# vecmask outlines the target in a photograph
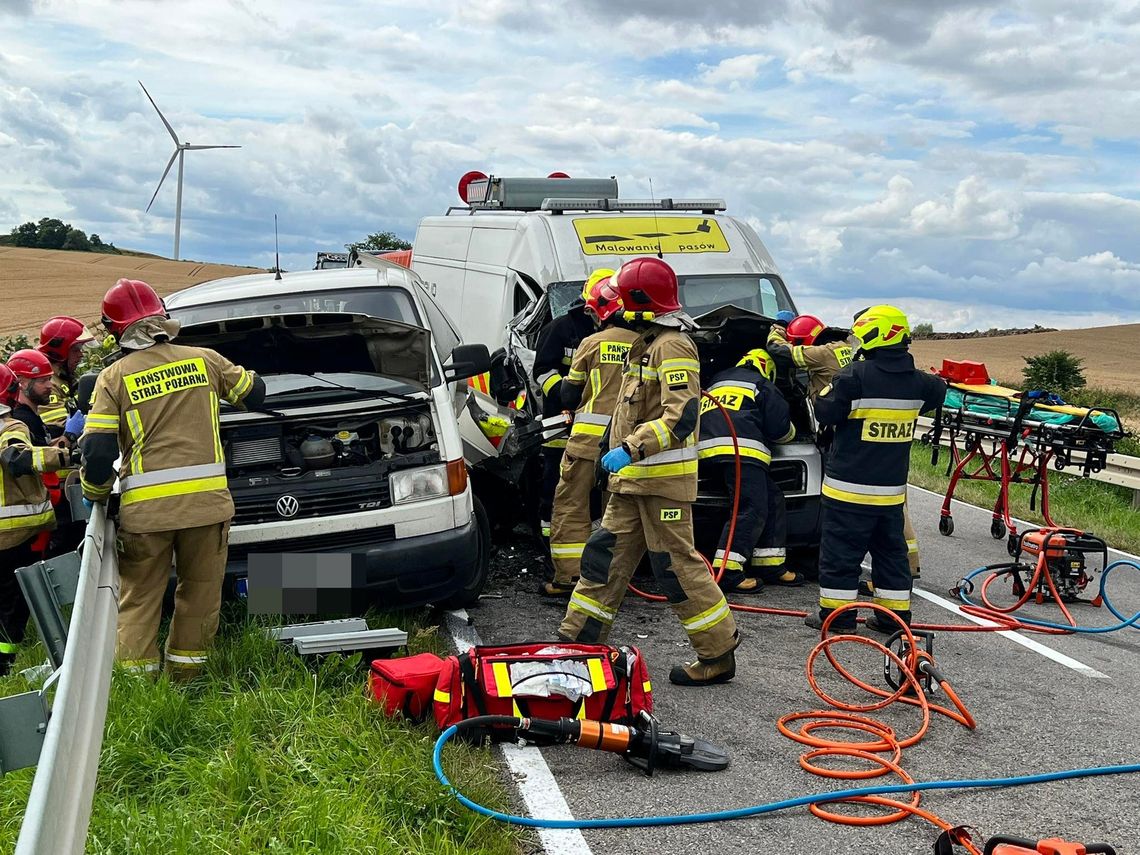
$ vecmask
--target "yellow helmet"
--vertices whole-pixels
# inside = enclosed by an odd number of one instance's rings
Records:
[[[759,371],[764,377],[770,381],[774,381],[776,372],[775,363],[767,351],[761,348],[757,348],[748,351],[740,360],[737,364],[737,367],[750,366]]]
[[[857,315],[853,325],[852,332],[859,341],[863,350],[870,350],[895,346],[902,346],[908,343],[910,338],[910,327],[906,315],[896,307],[888,305],[878,305],[866,309]]]
[[[585,282],[582,290],[581,297],[584,301],[588,299],[595,285],[604,279],[613,276],[615,271],[611,269],[602,268],[593,271],[589,276]]]

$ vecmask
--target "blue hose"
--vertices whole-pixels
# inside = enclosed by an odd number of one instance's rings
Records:
[[[433,753],[433,767],[438,780],[466,807],[480,814],[505,823],[534,828],[564,829],[629,828],[707,823],[746,818],[817,803],[832,802],[857,796],[884,795],[933,790],[979,788],[998,788],[1090,777],[1140,772],[1140,764],[1097,767],[1006,778],[950,780],[858,788],[809,795],[747,807],[709,812],[660,816],[592,819],[556,819],[524,817],[493,810],[477,803],[463,795],[449,780],[442,769],[442,747],[457,733],[457,726],[453,725],[445,730],[436,741]]]
[[[1017,620],[1024,624],[1038,627],[1063,630],[1071,633],[1090,634],[1100,634],[1113,632],[1129,627],[1140,629],[1137,623],[1140,619],[1140,611],[1127,618],[1116,609],[1106,591],[1106,584],[1111,571],[1118,566],[1128,566],[1140,571],[1140,564],[1134,561],[1122,559],[1111,563],[1103,571],[1099,586],[1099,594],[1104,604],[1121,623],[1104,627],[1088,627],[1074,626],[1018,616]],[[965,590],[977,576],[990,571],[988,566],[972,571],[964,580],[964,584],[959,587],[959,597],[965,604],[980,608],[985,608],[983,604],[976,603],[970,599]]]

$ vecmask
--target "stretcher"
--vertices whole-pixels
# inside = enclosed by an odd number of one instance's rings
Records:
[[[938,374],[949,382],[945,400],[937,412],[933,427],[920,439],[932,445],[932,464],[937,464],[940,447],[944,436],[950,448],[949,481],[941,510],[938,532],[947,537],[955,530],[950,504],[958,483],[963,480],[993,481],[1000,485],[994,506],[990,532],[994,539],[1006,538],[1011,555],[1017,548],[1018,531],[1011,518],[1009,494],[1011,484],[1031,485],[1030,508],[1034,510],[1038,491],[1041,498],[1041,512],[1047,526],[1056,527],[1051,515],[1049,489],[1050,466],[1058,471],[1075,468],[1084,478],[1103,469],[1116,441],[1124,436],[1121,419],[1114,409],[1095,407],[1089,408],[1067,405],[1054,394],[1038,390],[1024,391],[1001,386],[991,382],[983,364],[945,360]]]

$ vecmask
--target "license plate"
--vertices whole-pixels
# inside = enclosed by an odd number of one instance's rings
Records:
[[[235,580],[234,587],[235,595],[240,598],[245,599],[248,595],[248,581],[247,577],[240,577]]]

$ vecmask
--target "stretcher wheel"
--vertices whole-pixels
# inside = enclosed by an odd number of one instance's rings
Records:
[[[1018,552],[1018,539],[1015,535],[1010,535],[1007,540],[1007,552],[1011,557],[1015,557]]]
[[[993,519],[991,523],[990,533],[992,538],[996,540],[1000,540],[1008,534],[1004,522],[1000,519]]]
[[[944,536],[951,536],[954,530],[954,522],[952,516],[944,516],[939,518],[938,529],[940,534]]]

